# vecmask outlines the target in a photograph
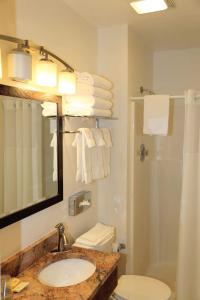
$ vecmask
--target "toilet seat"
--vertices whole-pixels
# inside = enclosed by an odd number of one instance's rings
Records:
[[[119,278],[117,289],[116,287],[113,295],[115,299],[120,300],[170,300],[171,298],[171,291],[169,287],[164,283],[156,279],[144,276],[132,275],[124,275]]]

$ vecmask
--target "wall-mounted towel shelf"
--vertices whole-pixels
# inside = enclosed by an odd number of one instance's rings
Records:
[[[64,115],[61,117],[66,118],[79,118],[91,120],[95,120],[96,124],[96,126],[94,127],[99,128],[99,120],[103,119],[106,120],[118,120],[118,118],[114,117],[97,116],[86,116],[70,115]],[[70,130],[68,131],[64,131],[62,132],[63,134],[68,133],[79,133],[79,131],[78,130],[74,131],[70,131]]]

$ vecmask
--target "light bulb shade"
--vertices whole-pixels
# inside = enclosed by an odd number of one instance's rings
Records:
[[[2,63],[1,52],[1,48],[0,50],[0,79],[2,79]]]
[[[21,81],[27,81],[32,79],[32,56],[28,53],[22,50],[15,49],[17,50],[14,50],[8,54],[8,77],[12,79],[12,80]]]
[[[53,61],[45,59],[41,59],[37,64],[36,69],[36,81],[38,85],[51,87],[55,87],[57,83],[57,66]]]
[[[58,89],[59,93],[64,94],[71,95],[75,94],[76,90],[76,74],[74,72],[62,71],[59,74],[59,80]]]

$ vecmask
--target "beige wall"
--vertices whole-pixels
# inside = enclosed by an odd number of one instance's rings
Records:
[[[110,224],[115,224],[117,231],[117,240],[121,242],[127,242],[126,218],[127,218],[127,130],[128,122],[127,118],[128,98],[128,25],[116,26],[100,29],[98,33],[98,72],[101,74],[106,74],[112,81],[114,85],[114,115],[119,119],[115,121],[106,121],[102,122],[103,126],[107,126],[112,129],[113,147],[111,155],[111,176],[104,180],[98,182],[98,216],[101,221]]]
[[[15,0],[1,0],[0,5],[0,34],[10,35],[14,35],[15,37],[16,29],[16,5]]]
[[[158,92],[174,94],[183,94],[185,89],[194,88],[200,90],[200,78],[199,74],[200,70],[200,48],[195,49],[175,50],[167,51],[155,52],[154,57],[154,88],[155,92]]]
[[[135,149],[134,148],[134,130],[131,125],[131,130],[129,134],[130,124],[134,123],[134,114],[130,114],[132,107],[130,103],[130,96],[138,95],[140,85],[144,85],[145,87],[152,88],[153,74],[153,53],[127,25],[122,26],[115,26],[99,30],[99,45],[98,68],[99,72],[107,74],[112,80],[115,86],[114,103],[114,114],[119,120],[110,122],[106,121],[104,124],[111,127],[112,131],[114,147],[112,151],[112,172],[111,177],[98,183],[98,214],[101,221],[116,225],[117,231],[117,241],[126,243],[127,248],[125,252],[128,253],[127,264],[127,272],[131,273],[133,270],[133,257],[136,251],[144,254],[137,257],[141,261],[146,256],[145,249],[146,237],[146,235],[141,235],[141,218],[133,214],[134,204],[135,199],[133,193],[134,179],[133,168],[129,167],[133,165]],[[140,212],[145,206],[145,199],[141,202],[139,197],[137,203],[140,208]],[[139,178],[137,176],[138,183],[141,184],[144,173],[143,172]],[[140,221],[135,229],[134,218]],[[137,230],[137,238],[134,235],[133,230]],[[147,213],[148,207],[142,213]],[[134,244],[134,239],[138,240]]]
[[[128,178],[128,188],[129,194],[128,199],[128,215],[127,219],[129,259],[128,268],[129,273],[143,274],[149,261],[149,247],[150,243],[149,220],[149,195],[150,187],[149,178],[150,180],[148,169],[149,169],[150,157],[143,163],[141,163],[137,154],[140,144],[144,143],[149,150],[153,147],[152,139],[142,135],[143,109],[143,105],[129,102],[129,130],[128,147],[129,151]],[[129,30],[129,79],[129,97],[139,95],[139,90],[140,86],[151,89],[153,85],[153,53],[135,33],[133,30]]]
[[[45,46],[52,51],[56,53],[77,69],[83,71],[95,72],[97,59],[97,33],[95,27],[89,24],[67,7],[63,0],[41,0],[28,1],[26,0],[16,0],[16,17],[15,14],[15,2],[10,0],[2,0],[0,4],[0,15],[5,16],[0,19],[0,32],[6,34],[15,34],[22,38],[27,38]],[[87,186],[75,183],[76,157],[75,149],[71,145],[74,135],[64,135],[64,201],[5,228],[0,230],[0,252],[2,258],[6,257],[31,243],[52,230],[55,224],[61,221],[67,223],[70,231],[75,237],[89,228],[94,225],[97,220],[96,191],[96,184],[87,185]],[[87,189],[92,190],[93,200],[93,204],[91,208],[81,215],[74,217],[68,217],[68,211],[67,200],[69,195],[83,189]],[[2,43],[3,47],[3,57],[6,58],[7,51],[13,47],[6,43]],[[6,73],[4,73],[3,83],[13,84],[13,82],[7,81]],[[79,127],[84,125],[78,121],[75,126]],[[16,19],[17,22],[9,22]],[[8,13],[13,15],[9,18]],[[14,23],[14,27],[9,25]]]

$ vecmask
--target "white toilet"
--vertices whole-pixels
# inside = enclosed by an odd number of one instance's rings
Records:
[[[169,287],[164,283],[158,280],[148,277],[144,276],[130,275],[122,275],[118,281],[118,285],[114,291],[114,292],[110,299],[113,300],[172,300],[171,295],[171,291]],[[97,244],[92,245],[90,241],[90,246],[86,245],[84,246],[83,242],[79,244],[81,237],[76,241],[74,245],[77,246],[82,247],[108,252],[112,251],[112,245],[114,237],[112,234],[110,237],[101,241]]]
[[[122,300],[171,300],[171,291],[169,287],[167,285],[160,281],[149,277],[133,275],[122,275],[118,281],[118,285],[115,290],[111,299]]]

